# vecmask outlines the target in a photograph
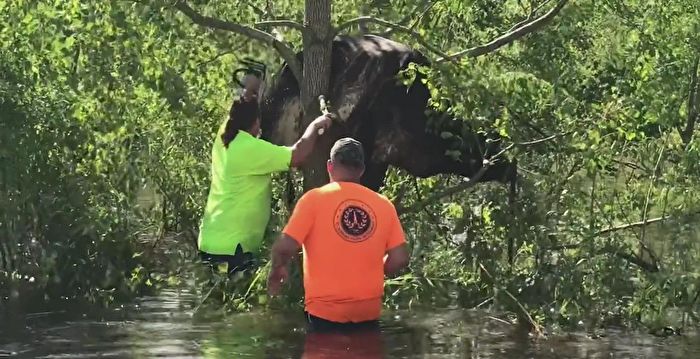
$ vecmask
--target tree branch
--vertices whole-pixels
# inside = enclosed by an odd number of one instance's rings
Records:
[[[651,272],[658,272],[659,268],[658,266],[659,260],[643,243],[639,243],[642,245],[642,249],[648,253],[653,261],[653,263],[648,262],[638,256],[632,254],[621,252],[606,250],[598,250],[599,254],[612,254],[631,263],[636,265],[645,270]],[[671,216],[664,216],[643,221],[610,227],[599,231],[594,236],[599,236],[619,231],[640,227],[644,227],[651,224],[671,219]],[[544,250],[555,251],[569,249],[579,249],[582,243],[575,243],[573,244],[561,245],[544,248]],[[700,211],[688,214],[683,216],[693,216],[700,215]],[[556,234],[551,235],[556,236]]]
[[[648,272],[658,272],[659,270],[657,259],[652,264],[635,255],[623,252],[620,252],[612,250],[598,249],[594,255],[606,254],[613,255],[639,267],[643,269]],[[543,250],[550,251],[555,251],[577,249],[581,249],[581,243],[573,244],[555,246],[546,248]]]
[[[301,31],[302,33],[305,31],[303,25],[295,21],[287,20],[271,20],[269,21],[263,21],[255,23],[255,27],[286,27]]]
[[[541,139],[524,142],[520,142],[516,143],[516,145],[521,146],[529,146],[538,144],[550,141],[555,139],[569,134],[574,131],[569,131],[571,132],[555,134]]]
[[[669,216],[665,216],[663,217],[659,217],[651,219],[647,219],[642,221],[606,228],[595,233],[598,236],[608,234],[614,232],[640,227],[643,227],[647,225],[663,221],[672,218]]]
[[[504,46],[540,29],[553,20],[553,19],[563,8],[567,4],[569,0],[559,0],[556,6],[542,16],[526,23],[512,31],[505,34],[497,38],[486,44],[467,49],[439,59],[438,62],[442,62],[451,60],[455,60],[462,57],[478,57],[495,51]]]
[[[644,171],[648,172],[648,169],[630,161],[624,160],[620,160],[612,158],[611,161],[612,162],[622,165],[634,170]]]
[[[368,16],[363,16],[361,17],[355,18],[339,25],[334,32],[337,34],[352,26],[360,24],[372,23],[384,26],[409,35],[421,45],[430,51],[444,58],[448,57],[448,55],[438,48],[432,45],[425,40],[422,35],[407,27],[399,24],[392,23],[388,21],[381,19]]]
[[[402,214],[418,211],[430,204],[438,201],[443,198],[448,197],[457,193],[461,192],[474,186],[485,173],[490,166],[485,164],[473,177],[457,185],[436,193],[428,197],[409,207],[399,206],[396,211],[401,215]]]
[[[691,142],[693,135],[695,124],[700,114],[700,84],[698,80],[698,73],[700,70],[700,55],[695,59],[694,65],[691,69],[691,76],[688,99],[688,112],[686,126],[681,135],[683,142],[686,146]]]
[[[266,32],[251,27],[203,15],[199,13],[192,8],[184,0],[179,0],[173,6],[196,24],[204,27],[236,33],[272,46],[281,56],[286,62],[299,82],[301,82],[302,76],[301,65],[297,59],[293,50],[288,44],[280,41],[274,36]]]

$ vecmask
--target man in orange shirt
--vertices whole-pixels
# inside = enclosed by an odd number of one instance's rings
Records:
[[[337,141],[332,148],[327,167],[331,182],[325,186],[308,191],[298,202],[282,235],[274,244],[272,250],[272,267],[268,280],[269,295],[278,295],[282,285],[288,278],[288,264],[302,246],[303,252],[303,270],[305,294],[305,309],[311,330],[376,327],[380,316],[384,286],[384,275],[394,275],[408,265],[409,256],[402,227],[394,206],[387,198],[359,184],[364,168],[364,155],[361,143],[351,138],[344,138]]]

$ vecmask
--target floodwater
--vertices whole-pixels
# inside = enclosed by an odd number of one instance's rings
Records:
[[[582,333],[558,336],[536,341],[515,333],[513,327],[484,313],[460,310],[412,311],[386,314],[381,333],[329,334],[306,334],[300,313],[261,313],[192,315],[196,300],[191,293],[165,290],[156,296],[142,298],[132,305],[121,308],[97,311],[86,308],[75,308],[10,316],[0,313],[0,357],[23,358],[302,358],[374,359],[383,358],[482,358],[535,359],[572,358],[576,359],[621,358],[700,358],[700,337],[691,335],[660,338],[644,334],[609,331],[601,338],[591,339]]]

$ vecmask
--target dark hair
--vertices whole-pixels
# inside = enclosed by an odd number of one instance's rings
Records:
[[[229,143],[234,140],[239,130],[246,130],[250,129],[259,117],[259,111],[257,101],[246,101],[241,97],[234,100],[230,110],[228,120],[226,124],[224,132],[221,136],[224,146],[228,148]]]

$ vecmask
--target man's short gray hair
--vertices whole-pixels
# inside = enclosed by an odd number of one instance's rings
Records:
[[[331,162],[354,168],[364,168],[364,162],[365,162],[363,146],[360,142],[352,138],[346,137],[347,138],[342,138],[336,141],[331,150],[330,156]]]

